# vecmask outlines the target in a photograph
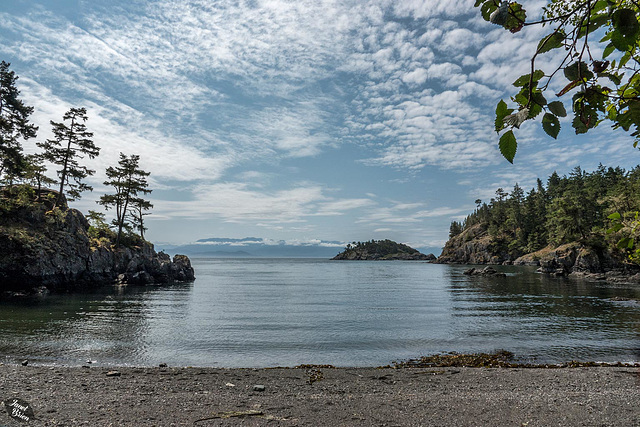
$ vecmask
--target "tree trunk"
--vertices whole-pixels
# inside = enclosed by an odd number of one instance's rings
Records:
[[[63,190],[67,172],[69,156],[70,156],[70,149],[72,142],[72,138],[73,134],[72,131],[74,124],[74,119],[72,119],[69,130],[70,132],[68,140],[68,144],[65,159],[61,176],[61,180],[60,184],[59,193],[57,198],[54,204],[54,209],[58,205],[62,198]]]

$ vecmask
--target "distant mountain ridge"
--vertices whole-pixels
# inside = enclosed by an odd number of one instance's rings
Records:
[[[306,258],[330,258],[336,255],[345,246],[345,242],[316,240],[308,241],[297,241],[289,242],[282,240],[277,241],[254,237],[246,237],[244,238],[211,238],[199,239],[194,243],[182,245],[167,245],[157,244],[158,248],[170,253],[181,253],[194,256],[211,257],[250,257],[267,258],[271,257]]]
[[[210,238],[203,238],[191,243],[179,245],[158,242],[154,244],[156,248],[171,254],[178,253],[201,257],[250,258],[332,258],[345,249],[349,242],[333,241],[327,241],[318,239],[304,240],[274,240],[257,237],[229,238],[212,237]],[[433,247],[417,247],[424,253],[435,252],[439,253],[441,248]]]

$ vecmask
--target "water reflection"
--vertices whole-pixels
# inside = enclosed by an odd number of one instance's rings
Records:
[[[463,319],[459,324],[462,329],[467,325],[466,335],[490,340],[494,345],[505,343],[505,348],[518,348],[518,353],[545,361],[564,361],[574,359],[594,359],[610,361],[640,359],[639,341],[640,335],[640,289],[632,287],[614,287],[604,284],[560,278],[552,278],[534,273],[533,268],[509,267],[500,268],[510,276],[501,280],[497,278],[459,276],[464,269],[460,267],[452,267],[449,272],[451,280],[450,290],[454,304],[451,315]]]
[[[198,278],[195,284],[142,288],[107,288],[92,294],[56,295],[41,299],[0,301],[0,354],[10,363],[28,358],[36,362],[78,365],[94,359],[100,364],[154,365],[163,362],[175,365],[212,366],[289,366],[301,363],[329,363],[345,366],[384,365],[394,360],[447,351],[475,352],[503,349],[543,362],[559,362],[574,359],[616,361],[640,360],[638,346],[640,331],[640,288],[609,286],[541,276],[531,268],[505,266],[498,268],[509,275],[505,278],[468,277],[462,273],[466,267],[404,262],[331,262],[323,260],[247,260],[193,259]]]

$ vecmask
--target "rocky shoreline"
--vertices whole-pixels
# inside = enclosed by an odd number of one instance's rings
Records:
[[[616,367],[540,369],[447,367],[441,368],[336,368],[329,366],[306,366],[268,369],[91,367],[87,368],[12,366],[0,366],[2,400],[17,399],[28,404],[34,413],[29,426],[202,426],[233,425],[318,426],[322,425],[353,426],[389,425],[400,426],[489,425],[573,425],[628,426],[640,424],[638,368]],[[18,425],[6,412],[0,415],[0,424]]]
[[[148,285],[175,282],[186,282],[195,280],[194,271],[188,257],[180,254],[172,258],[163,252],[157,253],[152,244],[141,239],[134,245],[116,247],[106,239],[91,238],[89,234],[90,224],[79,210],[68,208],[65,201],[55,209],[47,202],[46,193],[42,192],[42,201],[14,208],[7,214],[0,215],[0,291],[12,295],[36,293],[78,291],[94,288],[108,284]]]
[[[591,281],[598,281],[610,283],[640,285],[640,266],[632,265],[625,262],[617,256],[602,249],[591,248],[576,242],[565,244],[558,247],[547,247],[535,252],[523,255],[513,259],[505,252],[495,251],[495,243],[485,230],[479,225],[475,225],[447,242],[441,255],[435,263],[450,264],[493,265],[522,265],[537,266],[540,273],[557,277],[567,277]],[[482,273],[482,269],[476,269],[472,272],[468,270],[470,275],[491,275]]]

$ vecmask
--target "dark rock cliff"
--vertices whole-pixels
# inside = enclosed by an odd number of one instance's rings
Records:
[[[194,271],[187,256],[177,255],[172,259],[165,253],[156,253],[152,244],[143,241],[139,246],[117,249],[107,244],[98,244],[88,237],[89,223],[80,211],[68,208],[65,203],[52,211],[50,202],[44,197],[40,202],[14,207],[9,211],[0,209],[0,291],[28,291],[43,286],[53,291],[81,290],[114,283],[142,285],[194,280]]]
[[[538,266],[539,272],[555,276],[566,276],[596,280],[604,280],[612,282],[631,283],[640,283],[640,267],[626,263],[621,255],[612,253],[602,248],[595,248],[586,246],[577,242],[565,244],[558,247],[547,247],[535,252],[523,255],[513,260],[505,250],[501,249],[505,247],[504,242],[498,242],[488,234],[481,225],[477,224],[448,240],[441,255],[435,262],[439,263],[466,264],[500,264],[531,265]]]
[[[501,264],[507,259],[508,255],[500,251],[499,247],[484,228],[480,224],[476,224],[450,239],[446,243],[440,256],[436,262],[446,264],[452,263],[461,264]]]

